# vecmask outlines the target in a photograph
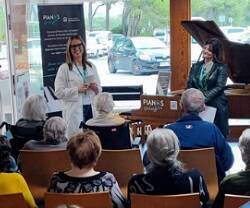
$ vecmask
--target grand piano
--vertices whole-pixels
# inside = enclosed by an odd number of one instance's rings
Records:
[[[229,102],[230,132],[229,138],[238,138],[244,128],[250,127],[250,122],[245,119],[250,119],[250,86],[248,85],[250,81],[250,45],[229,41],[227,38],[219,28],[213,21],[182,21],[181,24],[201,46],[209,38],[215,37],[221,40],[223,47],[223,60],[228,66],[229,72],[228,70],[229,77],[234,83],[226,87],[225,92]],[[136,110],[132,110],[129,118],[133,120],[137,120],[139,119],[148,124],[150,124],[154,127],[163,125],[167,123],[174,122],[181,114],[179,106],[180,93],[172,93],[167,96],[159,96],[141,95],[141,108]]]

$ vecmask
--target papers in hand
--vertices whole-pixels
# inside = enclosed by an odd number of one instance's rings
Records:
[[[209,106],[205,106],[205,110],[199,113],[199,116],[203,119],[201,120],[207,121],[213,123],[214,121],[215,116],[216,112],[217,109],[214,107]]]

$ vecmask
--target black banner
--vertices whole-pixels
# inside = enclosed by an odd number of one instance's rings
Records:
[[[80,35],[85,41],[85,28],[84,19],[83,4],[74,4],[72,5],[39,5],[38,8],[39,21],[40,33],[42,58],[43,76],[44,86],[49,86],[54,88],[54,81],[58,68],[65,60],[66,48],[66,44],[69,37],[73,35]]]

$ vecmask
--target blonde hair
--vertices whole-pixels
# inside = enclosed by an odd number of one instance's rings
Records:
[[[71,36],[68,40],[66,46],[66,63],[68,64],[69,68],[69,70],[72,70],[72,67],[74,62],[72,54],[70,49],[72,40],[74,40],[75,39],[80,41],[83,46],[82,63],[82,64],[85,69],[87,64],[88,66],[92,67],[92,64],[87,60],[87,56],[86,45],[84,41],[83,40],[80,35],[74,35],[76,36]]]

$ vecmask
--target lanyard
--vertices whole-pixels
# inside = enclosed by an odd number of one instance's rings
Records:
[[[206,75],[206,70],[204,66],[205,65],[202,65],[200,73],[200,77],[199,78],[201,83],[203,79]]]
[[[81,71],[78,67],[77,64],[74,64],[76,67],[79,73],[83,80],[83,84],[84,83],[86,82],[87,74],[87,69],[83,69],[83,74]]]

